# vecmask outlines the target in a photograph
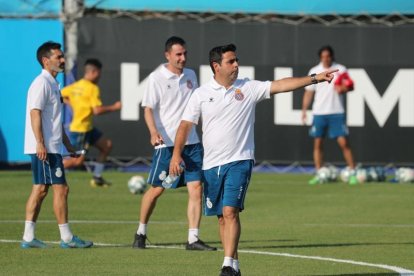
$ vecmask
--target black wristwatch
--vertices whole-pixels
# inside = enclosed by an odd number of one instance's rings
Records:
[[[310,75],[312,84],[317,84],[318,82],[318,80],[316,78],[316,74],[315,73]]]

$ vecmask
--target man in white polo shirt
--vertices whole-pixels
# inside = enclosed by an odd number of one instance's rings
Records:
[[[312,109],[313,115],[313,122],[310,131],[310,136],[314,138],[314,145],[313,156],[316,170],[319,170],[323,165],[323,142],[325,137],[336,140],[342,151],[345,160],[352,173],[349,178],[349,184],[354,185],[358,183],[355,173],[355,165],[348,139],[348,129],[346,123],[345,112],[343,104],[344,94],[353,90],[353,82],[349,76],[346,68],[342,65],[334,62],[334,50],[329,46],[324,46],[318,52],[320,60],[319,64],[311,69],[309,73],[310,74],[330,69],[337,69],[335,82],[329,83],[312,84],[306,87],[303,99],[302,112],[302,118],[305,125],[307,119],[306,112],[314,97]],[[311,186],[319,183],[319,179],[316,174],[309,182]]]
[[[52,186],[54,199],[53,204],[54,211],[59,227],[61,237],[60,248],[85,248],[93,246],[93,242],[85,241],[72,234],[68,222],[68,213],[67,200],[69,189],[66,182],[61,153],[62,142],[68,151],[75,155],[75,151],[63,129],[62,120],[62,100],[59,85],[55,78],[59,72],[63,72],[65,63],[64,56],[59,43],[51,42],[46,42],[37,49],[37,59],[43,69],[40,75],[32,82],[27,95],[25,139],[24,153],[30,155],[33,178],[32,191],[26,205],[26,216],[24,233],[20,248],[45,248],[47,244],[35,238],[35,227],[42,203],[48,192],[50,186]]]
[[[334,70],[326,71],[322,73],[300,78],[288,78],[280,80],[264,82],[246,79],[238,79],[238,59],[236,55],[236,45],[231,44],[213,48],[209,54],[210,65],[214,73],[214,78],[204,85],[194,91],[188,103],[184,113],[176,136],[173,155],[170,165],[170,173],[176,175],[181,173],[180,164],[186,160],[182,158],[182,152],[187,139],[193,127],[202,117],[203,143],[205,152],[203,163],[204,189],[204,205],[205,215],[217,215],[220,227],[220,236],[224,251],[224,260],[220,275],[241,275],[239,268],[237,249],[241,230],[239,216],[239,212],[244,209],[244,202],[254,162],[254,131],[255,109],[257,103],[277,93],[291,91],[317,82],[332,81]]]
[[[168,186],[163,186],[163,181],[169,173],[169,163],[172,155],[175,135],[184,109],[194,89],[198,87],[196,75],[192,70],[185,68],[187,51],[185,45],[185,41],[181,38],[173,36],[168,39],[165,44],[165,56],[168,62],[159,66],[155,71],[150,74],[148,86],[144,93],[143,103],[145,120],[151,136],[151,144],[155,147],[152,164],[148,180],[151,187],[144,195],[141,203],[140,220],[132,247],[142,249],[146,248],[147,230],[147,224],[158,199],[166,188],[176,188],[187,185],[189,198],[188,202],[187,215],[189,224],[188,239],[186,246],[186,250],[217,250],[209,246],[199,239],[199,228],[201,216],[202,187],[201,182],[201,173],[203,150],[194,126],[190,131],[183,150],[183,157],[186,163],[183,175]]]

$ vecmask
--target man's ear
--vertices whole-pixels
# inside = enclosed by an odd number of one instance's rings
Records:
[[[48,62],[48,58],[46,57],[42,57],[42,63],[44,68],[45,66]]]
[[[216,62],[213,63],[213,67],[215,71],[215,72],[219,72],[220,66],[220,64]]]

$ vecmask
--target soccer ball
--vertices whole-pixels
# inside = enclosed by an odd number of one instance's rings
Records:
[[[367,181],[368,181],[368,175],[367,170],[363,168],[358,168],[360,169],[357,169],[356,173],[356,177],[358,181],[358,183],[363,183]]]
[[[147,185],[145,180],[144,177],[143,177],[139,175],[134,175],[136,176],[131,177],[128,182],[128,187],[129,191],[133,194],[143,193],[145,190]]]
[[[329,167],[330,174],[329,177],[329,181],[335,182],[336,181],[337,181],[339,173],[338,169],[334,166],[332,165],[330,166]]]
[[[355,174],[355,170],[350,169],[349,167],[345,167],[341,172],[340,177],[343,182],[348,183],[349,181],[350,176]]]
[[[408,183],[414,181],[414,171],[410,168],[406,168],[402,167],[402,168],[397,169],[395,175],[395,179],[400,183]]]
[[[317,173],[317,176],[319,180],[319,183],[328,183],[326,182],[330,181],[330,169],[326,167],[323,167],[319,169]]]

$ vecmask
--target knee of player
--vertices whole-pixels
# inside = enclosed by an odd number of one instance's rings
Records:
[[[33,189],[32,193],[38,198],[42,199],[46,197],[48,193],[48,187],[45,185],[39,185],[41,186],[37,186]]]
[[[223,214],[224,220],[237,220],[239,215],[239,211],[235,208],[231,207],[224,207],[223,210]]]
[[[218,217],[218,221],[219,225],[224,225],[225,223],[224,218],[221,214],[220,216],[216,216]]]
[[[109,140],[109,138],[106,142],[106,150],[109,152],[112,150],[113,146],[112,140]]]

